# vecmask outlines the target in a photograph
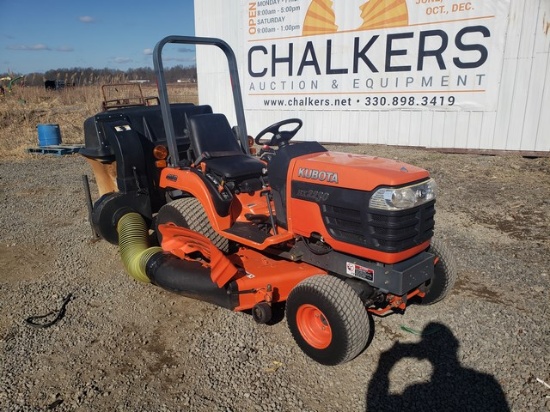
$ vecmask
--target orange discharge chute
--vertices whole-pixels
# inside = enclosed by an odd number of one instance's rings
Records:
[[[162,239],[161,246],[163,250],[185,260],[197,260],[190,257],[191,254],[200,253],[209,263],[205,262],[205,265],[210,267],[211,271],[211,280],[221,288],[234,277],[238,270],[220,250],[214,246],[210,240],[201,234],[186,228],[179,227],[169,223],[159,225],[158,228],[162,235]]]

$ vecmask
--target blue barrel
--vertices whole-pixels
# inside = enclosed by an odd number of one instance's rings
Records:
[[[37,124],[38,138],[38,143],[40,147],[46,146],[59,145],[61,144],[61,136],[60,129],[58,124]]]

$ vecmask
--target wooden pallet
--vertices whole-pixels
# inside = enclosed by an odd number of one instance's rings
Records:
[[[84,147],[83,145],[48,145],[50,146],[45,146],[30,148],[26,149],[28,153],[39,154],[50,154],[59,156],[71,154],[78,153],[80,149]]]

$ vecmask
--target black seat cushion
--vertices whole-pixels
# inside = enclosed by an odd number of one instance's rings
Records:
[[[244,155],[238,155],[223,157],[216,157],[205,160],[207,168],[218,175],[222,176],[227,180],[239,180],[254,176],[259,176],[263,174],[265,168],[265,164],[255,158],[242,154]]]
[[[203,114],[193,116],[188,118],[188,125],[190,133],[191,144],[194,152],[197,157],[202,156],[207,169],[223,177],[227,180],[238,180],[249,177],[262,175],[265,169],[265,164],[257,158],[245,154],[241,148],[236,138],[226,117],[222,114]]]

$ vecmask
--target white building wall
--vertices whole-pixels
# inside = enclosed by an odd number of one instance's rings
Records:
[[[550,0],[499,0],[506,8],[494,31],[502,36],[501,56],[491,61],[491,72],[496,79],[490,101],[485,106],[464,104],[460,107],[406,108],[385,107],[381,110],[344,109],[340,110],[271,108],[257,107],[249,101],[245,106],[249,134],[254,135],[268,125],[286,118],[298,117],[304,120],[304,127],[296,139],[340,143],[366,143],[456,149],[472,149],[486,151],[520,151],[525,154],[550,151]],[[238,59],[242,87],[246,103],[248,51],[250,46],[247,11],[252,1],[234,0],[195,0],[196,36],[218,37],[229,43],[234,50]],[[199,97],[201,104],[211,104],[215,111],[224,112],[234,122],[231,93],[224,74],[226,67],[220,52],[217,57],[198,47],[197,54]],[[302,12],[311,4],[312,0],[298,0],[291,3],[301,5]],[[414,7],[417,0],[406,0],[410,10]]]

